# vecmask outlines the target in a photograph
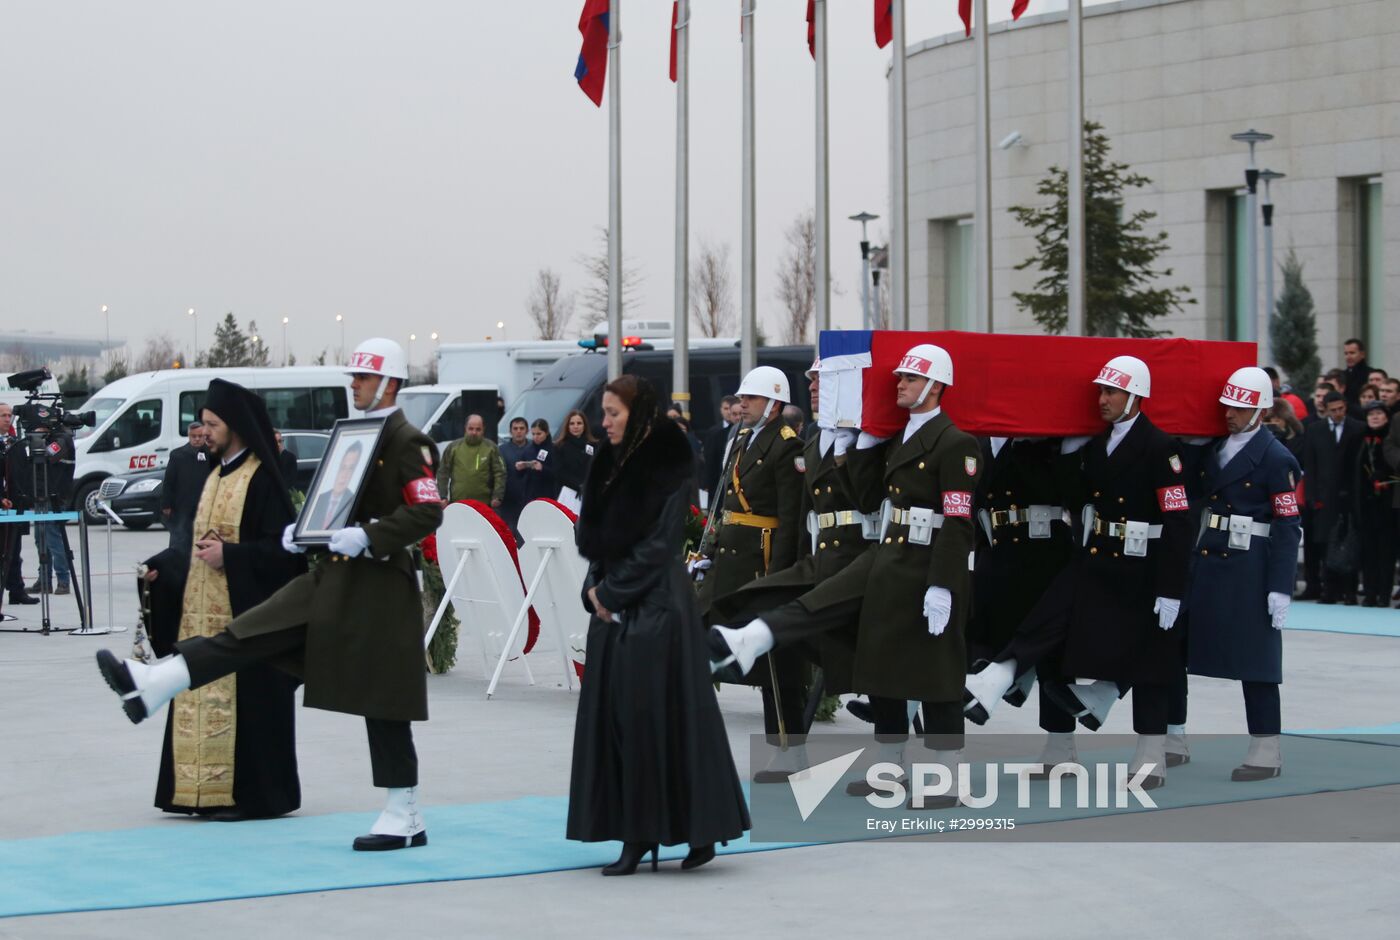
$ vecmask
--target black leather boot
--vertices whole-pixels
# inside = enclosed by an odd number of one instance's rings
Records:
[[[603,875],[610,876],[630,875],[634,873],[638,865],[649,852],[652,856],[652,870],[656,872],[658,864],[657,854],[658,848],[657,843],[639,843],[625,842],[622,852],[617,861],[601,869]]]

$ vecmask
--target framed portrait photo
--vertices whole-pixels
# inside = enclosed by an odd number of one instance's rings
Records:
[[[375,456],[386,417],[339,420],[333,428],[330,439],[310,485],[293,534],[294,543],[309,546],[326,546],[333,532],[349,525],[361,500],[363,486]]]

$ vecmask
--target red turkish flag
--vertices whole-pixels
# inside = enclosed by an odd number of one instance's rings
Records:
[[[1013,20],[1018,20],[1028,7],[1030,0],[1013,0],[1012,13]]]
[[[965,35],[970,36],[972,31],[972,4],[973,0],[959,0],[959,14],[965,26]]]
[[[883,48],[892,42],[892,0],[874,0],[874,34],[877,47]]]
[[[678,16],[678,0],[673,0],[673,9],[671,25],[670,51],[669,58],[669,76],[671,81],[677,82],[677,48],[678,38],[677,34]]]

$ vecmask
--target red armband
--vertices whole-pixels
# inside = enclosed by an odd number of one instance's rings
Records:
[[[1297,496],[1293,490],[1272,495],[1273,513],[1275,517],[1295,517],[1299,515]]]
[[[406,503],[410,505],[416,505],[431,502],[436,503],[441,502],[435,479],[430,476],[414,480],[404,487],[402,492]]]
[[[1188,501],[1184,485],[1178,484],[1156,489],[1161,512],[1185,511],[1189,508]]]
[[[972,491],[946,491],[943,493],[942,514],[946,517],[950,517],[970,519],[972,508]]]

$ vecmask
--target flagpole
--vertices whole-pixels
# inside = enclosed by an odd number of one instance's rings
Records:
[[[1068,255],[1066,332],[1070,335],[1085,335],[1085,218],[1083,65],[1082,0],[1069,0],[1067,12],[1068,32],[1068,102],[1067,243]]]
[[[973,327],[978,332],[992,332],[992,242],[989,86],[989,48],[987,0],[972,0],[975,9],[974,38],[975,81],[975,158],[976,162],[974,224],[975,252],[975,317]]]
[[[608,376],[610,380],[622,375],[622,213],[621,190],[621,121],[620,114],[621,86],[620,63],[621,57],[620,0],[611,0],[609,7],[608,76],[609,108],[609,179],[608,308],[609,338],[607,349]]]
[[[672,400],[679,405],[683,416],[690,417],[688,342],[688,205],[689,187],[688,164],[688,45],[690,9],[689,0],[677,0],[676,47],[676,152],[675,209],[676,213],[673,354]]]
[[[829,156],[828,100],[827,22],[826,0],[815,0],[813,7],[816,101],[816,120],[815,271],[816,290],[815,303],[815,323],[818,336],[813,336],[814,344],[818,341],[820,331],[831,329],[830,295]]]
[[[893,61],[891,78],[892,84],[892,105],[891,126],[893,141],[891,164],[891,228],[889,254],[889,281],[891,293],[891,327],[907,331],[910,327],[908,302],[907,192],[906,47],[904,0],[891,0]]]
[[[741,267],[741,349],[740,372],[745,374],[756,366],[756,224],[755,198],[754,15],[757,0],[745,0],[741,17],[742,35],[742,67],[743,83],[742,100]]]

